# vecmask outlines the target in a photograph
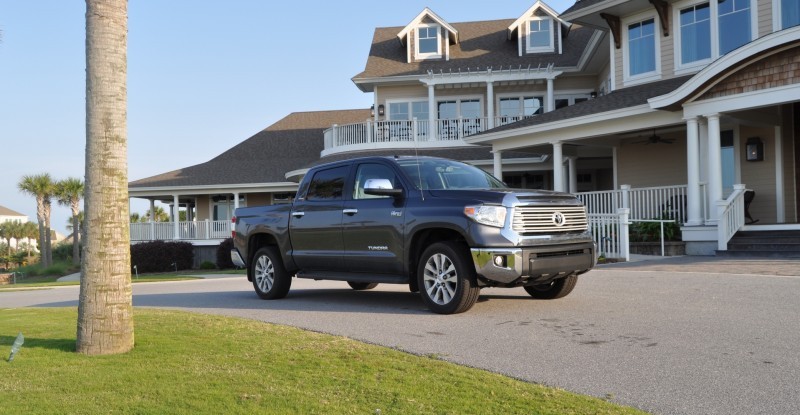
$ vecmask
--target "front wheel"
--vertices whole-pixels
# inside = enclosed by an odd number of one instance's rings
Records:
[[[453,242],[440,242],[432,245],[424,251],[419,262],[417,275],[420,294],[431,311],[441,314],[455,314],[469,310],[477,301],[480,291],[476,283],[475,271],[466,252],[466,246]]]
[[[367,283],[357,282],[347,281],[348,285],[354,290],[360,291],[361,290],[369,290],[374,288],[377,287],[378,283]]]
[[[550,283],[530,286],[525,286],[524,289],[531,297],[539,299],[556,299],[564,297],[570,293],[574,288],[578,279],[578,275],[570,275],[570,276],[556,280]]]
[[[287,295],[291,285],[291,277],[286,270],[277,249],[273,247],[264,247],[257,251],[251,263],[251,270],[253,278],[253,285],[256,293],[260,298],[269,300],[283,298]]]

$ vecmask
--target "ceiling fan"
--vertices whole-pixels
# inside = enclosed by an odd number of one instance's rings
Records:
[[[653,134],[645,139],[639,141],[635,141],[634,144],[638,144],[643,143],[647,145],[652,144],[664,143],[665,144],[672,144],[675,140],[671,138],[663,138],[656,134],[655,129],[653,129]]]

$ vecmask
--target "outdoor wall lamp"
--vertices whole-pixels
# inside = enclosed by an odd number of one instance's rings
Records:
[[[370,116],[373,117],[375,116],[375,105],[373,105],[375,104],[371,105],[370,110]]]
[[[759,137],[751,137],[747,139],[746,146],[746,161],[764,161],[764,146],[762,142]]]
[[[381,103],[378,107],[378,115],[382,117],[385,113],[385,106],[382,104]]]

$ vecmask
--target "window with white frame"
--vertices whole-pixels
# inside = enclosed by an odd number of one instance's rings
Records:
[[[628,48],[627,65],[627,73],[630,77],[634,77],[656,72],[656,30],[654,17],[648,19],[627,25],[627,44]]]
[[[674,16],[680,27],[676,30],[675,45],[675,52],[676,73],[683,73],[698,69],[709,62],[751,41],[755,33],[755,25],[753,12],[754,0],[703,0],[699,1],[688,0],[674,4],[676,12]]]
[[[573,105],[588,100],[590,96],[589,94],[575,94],[573,95],[556,95],[554,101],[555,101],[555,105],[554,109],[558,109]]]
[[[505,97],[499,99],[498,114],[497,125],[502,125],[517,121],[521,119],[543,113],[544,107],[544,96],[518,96],[516,97]]]
[[[437,58],[441,56],[440,27],[437,25],[425,25],[417,28],[416,33],[416,49],[415,56],[418,58]]]
[[[552,52],[554,49],[554,39],[552,27],[553,25],[553,19],[544,17],[536,17],[528,22],[528,29],[526,51],[530,53],[539,52]]]
[[[415,118],[418,120],[428,120],[428,105],[427,101],[402,101],[398,102],[392,102],[388,103],[389,108],[388,119],[393,120],[411,120]]]
[[[681,64],[684,65],[707,60],[711,58],[711,20],[710,7],[709,3],[701,3],[680,10],[680,46]]]
[[[779,6],[781,19],[781,28],[784,29],[795,26],[800,25],[800,1],[796,0],[780,0]]]
[[[752,36],[751,19],[750,13],[751,11],[750,4],[751,0],[718,0],[719,36],[719,47],[720,55],[723,55],[751,41]]]

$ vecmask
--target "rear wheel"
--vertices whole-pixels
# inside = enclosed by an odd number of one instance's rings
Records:
[[[420,294],[431,311],[441,314],[454,314],[466,311],[474,305],[478,298],[480,290],[476,283],[475,271],[470,262],[465,247],[461,244],[453,242],[440,242],[432,245],[424,251],[419,262],[417,275]]]
[[[523,287],[525,291],[534,298],[541,299],[556,299],[564,297],[570,293],[574,288],[578,279],[578,275],[570,275],[570,276],[556,280],[550,283]]]
[[[253,284],[256,294],[263,299],[278,299],[283,298],[287,295],[291,285],[291,277],[283,266],[281,258],[276,248],[272,247],[264,247],[257,251],[251,263],[251,270],[253,277]]]
[[[355,282],[347,281],[348,285],[354,290],[369,290],[374,288],[377,287],[378,283],[369,283]]]

